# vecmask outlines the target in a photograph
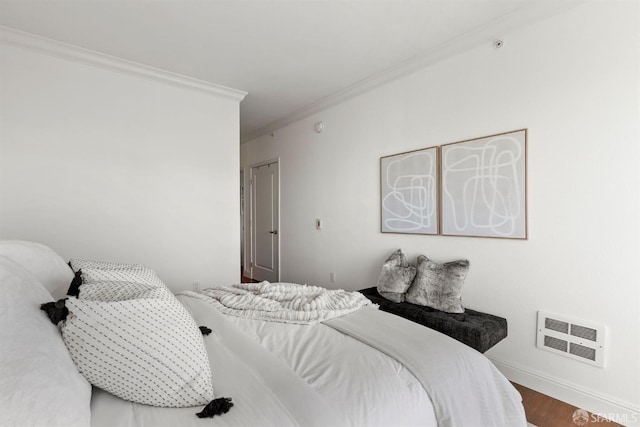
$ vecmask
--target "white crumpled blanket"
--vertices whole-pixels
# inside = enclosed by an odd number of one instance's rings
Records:
[[[313,324],[345,315],[365,306],[376,306],[359,292],[350,292],[343,290],[331,290],[319,287],[289,283],[271,283],[264,281],[259,283],[247,283],[216,287],[205,289],[201,294],[213,299],[213,305],[224,314],[261,320],[300,324]]]

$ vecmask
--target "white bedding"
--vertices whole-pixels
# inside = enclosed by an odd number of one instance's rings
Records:
[[[527,425],[520,395],[510,383],[485,356],[473,349],[443,334],[389,313],[364,308],[349,316],[328,320],[326,324],[379,350],[399,361],[413,373],[423,386],[431,399],[439,427],[478,426],[488,427],[495,426],[523,427]]]
[[[355,339],[323,324],[312,326],[283,324],[235,317],[227,318],[286,364],[327,400],[332,410],[344,413],[341,425],[368,426],[435,426],[436,422],[431,401],[418,380],[396,360]]]
[[[0,322],[4,345],[0,347],[0,425],[64,425],[95,426],[251,426],[456,426],[511,426],[526,425],[519,395],[484,356],[450,338],[404,319],[366,307],[352,313],[314,325],[288,324],[225,315],[215,308],[215,302],[203,295],[186,292],[178,297],[200,325],[214,330],[204,341],[212,370],[215,396],[232,398],[235,405],[228,413],[207,420],[195,416],[203,407],[161,408],[128,402],[95,388],[90,399],[90,387],[74,365],[58,331],[39,308],[39,304],[53,300],[50,293],[60,291],[63,281],[71,277],[63,260],[49,248],[27,242],[0,242],[4,251],[0,258]],[[32,265],[39,258],[42,264]]]
[[[223,315],[212,307],[208,302],[192,293],[185,293],[177,297],[193,314],[199,325],[209,325],[213,331],[205,340],[212,366],[216,395],[233,398],[235,406],[226,414],[214,418],[215,426],[437,426],[430,400],[417,379],[396,361],[366,345],[325,325],[296,325],[245,319]],[[92,403],[92,426],[202,426],[204,421],[194,415],[200,408],[164,409],[126,402],[94,388]]]
[[[205,340],[212,366],[215,390],[218,396],[232,397],[235,405],[229,413],[214,418],[218,426],[434,426],[526,426],[526,421],[518,393],[484,356],[448,337],[398,317],[370,308],[364,308],[352,314],[316,325],[285,324],[224,315],[215,308],[215,303],[203,295],[187,292],[177,296],[193,315],[199,325],[208,326],[214,331]],[[197,408],[165,409],[124,402],[98,390],[92,400],[92,425],[96,427],[116,425],[132,426],[147,425],[200,425],[201,421],[194,416]]]
[[[39,308],[41,303],[51,301],[52,297],[37,277],[10,259],[0,254],[0,426],[75,427],[87,426],[90,420],[89,405],[92,387],[78,372],[57,329]],[[46,266],[41,264],[43,272]]]

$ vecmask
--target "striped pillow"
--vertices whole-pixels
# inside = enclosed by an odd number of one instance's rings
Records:
[[[80,287],[80,293],[77,297],[82,300],[101,301],[120,301],[143,298],[162,299],[170,295],[170,291],[165,287],[156,287],[145,284],[129,282],[115,281],[102,281],[93,283],[85,284]]]
[[[70,298],[65,303],[70,313],[62,326],[63,338],[73,360],[84,377],[92,384],[126,400],[161,407],[187,407],[209,403],[214,397],[212,375],[201,332],[192,317],[174,296],[169,293],[163,298],[141,298],[119,301],[98,301]]]
[[[129,264],[79,259],[71,259],[68,264],[74,273],[75,276],[70,285],[67,291],[67,295],[79,297],[79,289],[88,276],[83,277],[83,270],[91,270],[95,272],[105,271],[105,273],[118,271],[121,272],[128,272],[132,276],[137,276],[145,270],[151,271],[154,275],[156,273],[140,264]],[[126,281],[130,281],[127,279],[117,278],[113,278],[109,280]]]
[[[154,287],[161,287],[165,285],[152,269],[142,266],[136,268],[112,270],[89,268],[85,268],[81,269],[81,275],[83,280],[83,284],[107,281],[117,281],[147,284]]]
[[[87,300],[110,301],[117,301],[136,298],[141,293],[148,293],[151,289],[156,289],[159,297],[163,297],[167,292],[170,296],[170,292],[165,285],[152,269],[141,267],[133,269],[109,270],[90,268],[85,268],[81,270],[82,284],[79,288],[78,298]]]
[[[127,270],[139,268],[144,268],[144,266],[140,264],[130,264],[110,262],[89,260],[81,259],[71,259],[69,262],[70,267],[75,273],[79,270],[87,268],[107,270]]]

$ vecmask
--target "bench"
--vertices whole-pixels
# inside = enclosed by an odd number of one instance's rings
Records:
[[[398,303],[390,301],[379,295],[376,286],[358,291],[379,306],[381,310],[395,314],[445,334],[483,353],[492,347],[507,336],[507,319],[465,308],[465,313],[447,313],[435,309],[406,302]]]

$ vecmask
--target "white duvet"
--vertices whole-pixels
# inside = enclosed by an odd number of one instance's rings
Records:
[[[348,329],[349,323],[334,319],[338,326],[285,324],[223,315],[200,295],[188,292],[177,296],[196,318],[198,325],[208,326],[214,331],[204,339],[212,366],[216,396],[232,397],[235,405],[228,413],[208,421],[197,418],[195,414],[200,408],[164,409],[126,402],[100,390],[94,390],[91,408],[93,426],[186,426],[195,425],[240,426],[437,426],[434,405],[420,380],[400,362],[363,342],[335,329],[340,327]],[[495,419],[463,418],[466,426],[504,425],[526,425],[523,411],[506,424],[503,412],[504,401],[514,407],[521,406],[519,396],[513,388],[487,384],[475,390],[466,388],[456,391],[462,407],[469,404],[470,400],[480,400],[485,406],[488,399],[495,399]],[[371,309],[362,309],[372,317],[390,315]],[[452,373],[440,372],[435,381],[445,381]],[[467,347],[442,335],[456,347],[467,351]],[[412,323],[397,317],[405,326]],[[454,425],[446,420],[439,425]]]
[[[244,319],[223,315],[205,300],[192,293],[186,293],[177,297],[193,314],[199,325],[210,327],[214,331],[204,339],[212,366],[216,396],[232,397],[235,406],[228,413],[208,421],[207,425],[228,426],[437,426],[429,399],[419,382],[397,362],[368,346],[325,325],[295,325]],[[95,388],[91,409],[93,427],[130,426],[202,426],[205,422],[194,415],[201,408],[156,408],[124,401]]]

